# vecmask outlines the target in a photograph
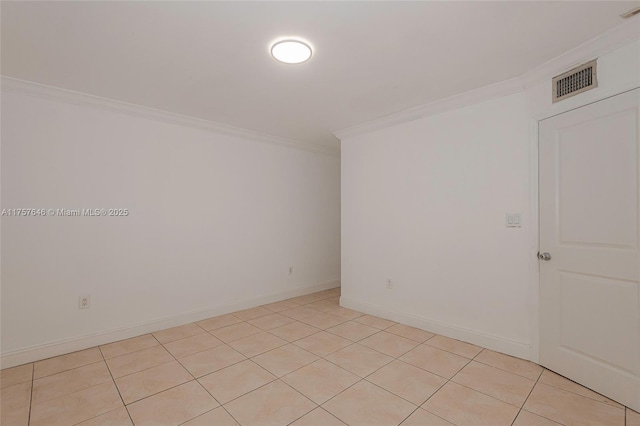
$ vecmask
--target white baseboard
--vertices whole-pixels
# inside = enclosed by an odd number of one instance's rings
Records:
[[[405,312],[397,312],[380,306],[367,303],[346,298],[343,295],[340,299],[340,305],[347,308],[383,318],[445,336],[477,345],[492,350],[528,360],[532,360],[531,346],[529,343],[512,340],[497,336],[492,335],[476,330],[445,323],[436,320]]]
[[[129,326],[47,343],[24,348],[0,354],[0,365],[2,369],[40,360],[105,344],[181,325],[262,305],[338,287],[340,286],[340,280],[334,280],[315,285],[293,289],[270,295],[245,300],[226,305],[213,307],[154,320]]]

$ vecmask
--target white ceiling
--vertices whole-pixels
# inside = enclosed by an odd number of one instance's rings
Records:
[[[119,100],[308,143],[335,145],[334,131],[489,84],[515,77],[624,22],[618,15],[640,4],[636,2],[599,1],[541,2],[238,2],[1,2],[1,71],[3,75]],[[269,54],[269,45],[276,38],[293,35],[305,38],[315,48],[311,61],[297,66],[278,63]]]

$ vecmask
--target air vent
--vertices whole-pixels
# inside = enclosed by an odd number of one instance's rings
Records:
[[[553,78],[553,91],[552,98],[554,103],[597,87],[597,75],[596,71],[597,65],[597,60],[593,60]]]

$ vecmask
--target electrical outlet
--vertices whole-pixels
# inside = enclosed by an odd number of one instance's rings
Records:
[[[79,310],[80,309],[89,309],[91,304],[91,296],[87,294],[88,295],[83,295],[79,296],[78,303]]]
[[[386,281],[386,285],[387,289],[391,290],[392,288],[393,290],[394,285],[393,281],[391,279],[387,279]]]

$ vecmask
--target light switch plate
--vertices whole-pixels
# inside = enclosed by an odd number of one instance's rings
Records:
[[[506,216],[506,226],[509,227],[521,227],[522,225],[522,218],[520,213],[507,213]]]

